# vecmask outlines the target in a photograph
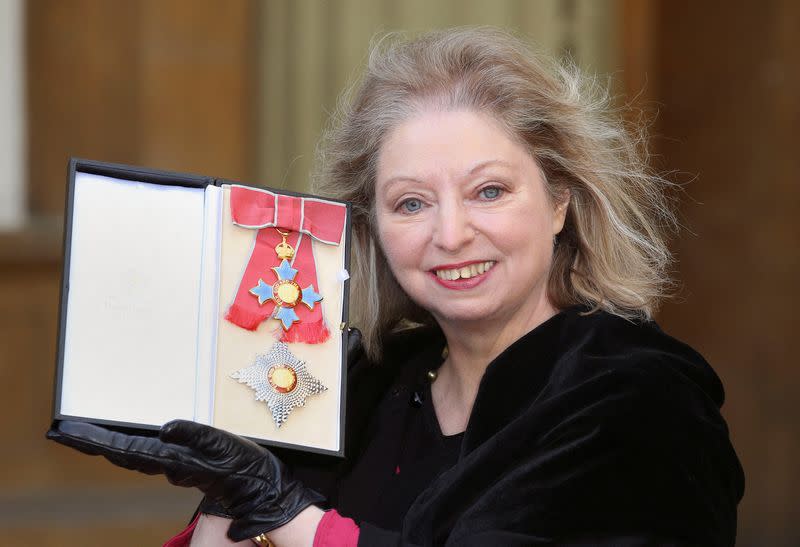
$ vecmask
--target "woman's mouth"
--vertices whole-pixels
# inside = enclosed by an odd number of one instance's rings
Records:
[[[483,262],[473,263],[459,267],[435,269],[434,272],[437,278],[444,280],[455,281],[455,280],[472,278],[485,273],[487,271],[496,263],[492,261]]]
[[[486,279],[486,275],[491,269],[495,265],[495,261],[487,261],[453,265],[447,265],[431,270],[432,277],[438,284],[447,288],[461,290],[470,289],[480,284]]]

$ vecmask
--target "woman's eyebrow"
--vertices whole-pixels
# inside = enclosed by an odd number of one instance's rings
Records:
[[[475,165],[468,171],[467,175],[472,175],[480,171],[485,168],[497,165],[511,169],[513,166],[510,162],[500,159],[491,159],[489,160],[481,161]]]
[[[408,175],[397,175],[388,179],[383,185],[388,186],[394,183],[406,181],[404,182],[412,182],[420,184],[424,184],[423,181]]]

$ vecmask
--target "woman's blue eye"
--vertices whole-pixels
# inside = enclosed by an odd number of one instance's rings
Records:
[[[422,208],[422,204],[419,199],[411,198],[402,202],[401,208],[408,212],[415,212]]]
[[[480,194],[484,199],[493,200],[498,198],[501,194],[501,190],[499,187],[492,186],[481,189]]]

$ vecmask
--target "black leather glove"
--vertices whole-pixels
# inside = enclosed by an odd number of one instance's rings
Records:
[[[234,541],[241,541],[274,529],[287,523],[309,505],[323,501],[323,497],[292,478],[286,466],[268,450],[246,439],[212,427],[183,420],[177,420],[164,424],[157,438],[128,435],[83,422],[63,421],[47,433],[47,438],[91,455],[102,455],[116,465],[149,474],[164,474],[171,483],[182,486],[199,488],[209,500],[219,503],[233,519],[227,536]]]

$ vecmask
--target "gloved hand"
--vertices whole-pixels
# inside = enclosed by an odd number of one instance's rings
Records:
[[[292,478],[286,466],[268,450],[246,439],[212,427],[182,420],[166,423],[161,429],[158,437],[149,437],[128,435],[83,422],[63,421],[47,433],[47,438],[91,455],[101,455],[116,465],[148,474],[164,474],[171,483],[187,487],[196,487],[205,493],[207,499],[219,503],[233,520],[227,534],[233,541],[242,541],[286,524],[309,505],[323,501],[323,497]]]
[[[164,474],[172,484],[197,488],[206,494],[199,510],[234,519],[227,534],[233,541],[240,541],[267,532],[288,522],[311,504],[324,501],[322,496],[292,479],[285,465],[269,451],[248,440],[212,427],[180,420],[164,424],[158,437],[134,436],[108,430],[101,427],[81,422],[63,421],[47,433],[47,438],[91,455],[101,455],[116,465],[148,474]],[[348,365],[352,366],[364,354],[359,329],[351,328],[348,332]]]

